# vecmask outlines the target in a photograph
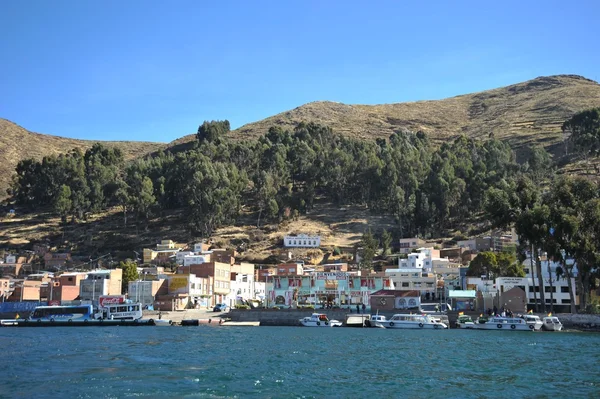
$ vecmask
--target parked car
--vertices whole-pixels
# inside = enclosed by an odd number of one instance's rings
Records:
[[[213,312],[223,312],[227,310],[228,306],[226,304],[222,303],[220,304],[216,304],[214,308],[213,307]]]

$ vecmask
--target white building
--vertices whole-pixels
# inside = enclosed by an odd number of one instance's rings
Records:
[[[415,267],[408,268],[388,269],[385,272],[386,277],[389,277],[393,285],[396,290],[414,290],[419,291],[421,295],[432,294],[436,292],[437,279],[435,274],[424,272],[422,269]]]
[[[210,256],[204,255],[185,255],[183,259],[183,265],[186,266],[201,264],[210,262]]]
[[[230,285],[231,292],[227,297],[227,301],[228,305],[233,307],[237,304],[241,304],[245,301],[256,298],[255,295],[255,285],[254,274],[243,274],[239,273],[235,274],[235,278],[231,280]]]
[[[414,268],[423,269],[424,271],[431,272],[438,268],[443,268],[447,267],[451,264],[448,258],[439,258],[439,250],[432,248],[419,248],[417,252],[408,254],[406,259],[399,258],[398,263],[399,268]]]
[[[80,281],[80,300],[85,301],[97,301],[99,297],[105,295],[109,295],[110,273],[91,272],[86,278]]]
[[[321,237],[317,235],[311,236],[305,234],[301,234],[297,236],[284,236],[284,247],[309,248],[320,248]]]
[[[184,263],[184,257],[187,256],[194,255],[194,252],[190,251],[178,251],[176,255],[176,263],[179,265],[183,265]]]
[[[424,252],[419,252],[415,253],[409,253],[406,259],[399,258],[398,265],[400,269],[406,269],[410,268],[417,269],[423,269],[425,260],[427,257]]]

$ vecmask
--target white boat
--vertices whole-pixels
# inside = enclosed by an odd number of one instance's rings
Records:
[[[563,327],[562,323],[560,321],[557,317],[553,316],[548,316],[543,318],[543,329],[547,331],[561,331]]]
[[[474,329],[485,330],[504,330],[527,331],[534,331],[534,325],[528,325],[523,318],[516,318],[496,317],[494,316],[489,318],[484,317],[480,317],[474,324]]]
[[[529,325],[531,329],[531,325],[535,331],[539,331],[542,327],[543,325],[542,321],[539,316],[533,315],[531,315],[527,314],[529,315],[524,315],[523,317],[528,325]]]
[[[18,319],[4,319],[0,320],[0,326],[14,326],[18,325]]]
[[[386,321],[386,317],[383,315],[376,314],[370,316],[369,320],[365,321],[365,326],[370,327],[381,328],[385,328],[385,326],[381,323]]]
[[[460,315],[457,320],[456,322],[456,326],[457,328],[466,329],[473,329],[475,323],[473,322],[471,317],[467,315]]]
[[[377,322],[386,328],[397,329],[445,329],[449,327],[446,324],[438,321],[433,317],[429,315],[411,314],[395,314],[388,320],[384,319]]]
[[[326,314],[314,313],[309,317],[305,317],[299,320],[303,326],[312,327],[341,327],[343,322],[336,320],[329,320]]]

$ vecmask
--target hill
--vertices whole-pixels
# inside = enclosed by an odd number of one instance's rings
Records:
[[[564,121],[579,111],[600,106],[600,83],[576,75],[558,75],[543,77],[505,87],[440,100],[374,105],[351,105],[327,101],[313,102],[253,123],[247,124],[231,132],[231,138],[239,140],[258,137],[266,133],[271,125],[291,129],[302,121],[313,121],[330,126],[337,133],[351,137],[365,139],[387,138],[395,131],[403,129],[427,132],[434,141],[439,141],[462,134],[472,137],[486,137],[491,134],[500,139],[507,139],[516,150],[526,143],[538,143],[553,151],[554,146],[562,141],[561,126]],[[178,145],[195,140],[195,135],[188,135],[170,144]]]
[[[9,186],[12,176],[17,165],[20,160],[30,158],[40,159],[48,155],[57,155],[68,151],[74,148],[78,148],[84,151],[92,146],[96,141],[72,139],[31,132],[13,122],[0,118],[0,158],[4,162],[0,162],[0,199],[6,197],[6,190]],[[121,149],[126,159],[131,159],[142,156],[165,146],[166,144],[145,142],[102,142],[108,146],[114,146]]]
[[[600,106],[600,83],[575,75],[557,75],[542,77],[505,87],[438,100],[376,105],[350,105],[326,101],[312,102],[253,123],[247,124],[229,133],[233,140],[255,139],[266,133],[271,126],[293,129],[299,122],[315,122],[330,126],[336,133],[355,138],[366,139],[387,138],[395,131],[405,129],[426,132],[437,142],[462,134],[474,137],[486,137],[492,134],[497,138],[508,140],[517,151],[523,144],[538,143],[555,152],[562,141],[561,124],[576,112]],[[76,148],[84,150],[92,146],[95,141],[77,140],[31,132],[12,122],[0,118],[0,155],[4,161],[0,166],[0,198],[4,198],[16,165],[22,159],[32,157],[40,160],[44,155],[57,154]],[[103,144],[118,146],[124,153],[127,160],[168,147],[163,143],[131,142],[106,142]],[[188,144],[197,139],[193,133],[174,141],[167,146],[172,150],[176,151],[188,148]]]

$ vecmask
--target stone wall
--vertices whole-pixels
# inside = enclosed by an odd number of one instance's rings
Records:
[[[600,331],[600,315],[584,314],[576,314],[565,313],[561,314],[554,314],[554,316],[557,316],[563,325],[565,329],[574,329],[596,331]],[[543,318],[545,316],[541,315],[539,316]]]

